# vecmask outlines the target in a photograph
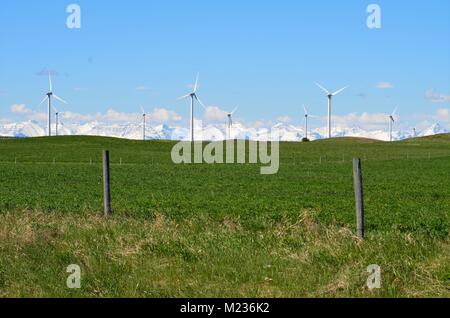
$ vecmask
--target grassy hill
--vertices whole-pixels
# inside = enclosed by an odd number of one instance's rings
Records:
[[[280,147],[281,163],[279,173],[271,176],[259,174],[260,165],[240,164],[218,165],[174,165],[169,154],[175,142],[155,141],[146,142],[94,137],[64,137],[0,140],[0,296],[75,296],[204,297],[257,296],[267,297],[406,296],[450,296],[450,248],[449,239],[450,217],[450,134],[391,143],[363,139],[347,138],[304,143],[282,143]],[[354,236],[354,200],[351,158],[357,156],[363,158],[367,237],[363,242]],[[102,220],[102,180],[101,153],[104,148],[111,151],[111,170],[113,219]],[[66,267],[74,262],[82,267],[82,289],[73,291],[66,287]],[[382,267],[382,289],[370,291],[366,287],[366,267],[376,263]]]

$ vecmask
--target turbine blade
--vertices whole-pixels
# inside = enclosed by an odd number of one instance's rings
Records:
[[[331,94],[330,93],[328,90],[318,83],[316,81],[315,84],[325,92],[326,92],[327,95]]]
[[[140,109],[141,109],[143,116],[145,113],[145,111],[142,105],[140,105]]]
[[[229,114],[233,115],[239,108],[239,106],[238,106]]]
[[[54,97],[61,102],[66,103],[64,104],[69,104],[67,102],[58,96],[54,94],[52,96]]]
[[[199,74],[198,72],[194,86],[193,93],[196,93],[198,86]]]
[[[307,108],[303,105],[303,110],[304,108],[305,115],[309,115],[308,114]]]
[[[48,71],[49,81],[49,91],[52,92],[52,86],[51,75],[50,71]]]
[[[347,86],[337,91],[332,94],[333,96],[337,95],[349,87],[350,86]]]
[[[196,99],[205,110],[206,110],[206,107],[203,102],[199,99],[197,95],[194,95]]]
[[[48,96],[46,96],[40,103],[38,106],[42,105],[48,98]]]
[[[397,106],[392,113],[391,116],[394,117],[396,115],[398,108]]]
[[[182,100],[186,98],[190,97],[191,94],[187,94],[185,95],[180,97],[176,100]]]

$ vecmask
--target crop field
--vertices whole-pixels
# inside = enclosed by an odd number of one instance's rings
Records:
[[[342,297],[450,297],[450,134],[391,143],[349,138],[303,143],[280,143],[280,171],[274,175],[260,175],[260,164],[200,164],[178,165],[172,163],[170,152],[175,143],[160,141],[134,141],[96,137],[62,137],[0,140],[0,297]],[[352,157],[362,158],[366,225],[366,237],[363,241],[355,236],[355,206],[352,169]],[[108,221],[103,218],[103,193],[101,157],[103,148],[111,151],[111,192],[113,216]],[[372,264],[380,265],[382,272],[382,288],[370,290],[366,287],[367,267]],[[66,267],[71,264],[79,264],[82,274],[81,289],[68,289]]]

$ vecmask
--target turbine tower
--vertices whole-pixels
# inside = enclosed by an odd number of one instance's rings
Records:
[[[55,135],[58,136],[58,132],[59,118],[59,113],[57,109],[55,108],[54,107],[55,111]]]
[[[331,93],[325,88],[321,85],[316,82],[315,84],[320,88],[327,94],[328,100],[328,138],[331,138],[331,121],[332,101],[332,97],[336,96],[337,95],[349,87],[350,86],[347,86],[333,93]]]
[[[237,110],[238,108],[237,106],[233,111],[227,114],[228,120],[228,138],[230,141],[232,137],[231,133],[233,122],[232,117]]]
[[[50,71],[48,72],[49,82],[49,91],[46,95],[46,96],[41,102],[39,105],[39,106],[43,104],[47,99],[48,101],[48,136],[51,136],[51,117],[52,101],[52,97],[66,104],[68,103],[53,93],[51,77]]]
[[[143,107],[141,105],[140,107],[142,112],[143,126],[143,139],[145,142],[146,138],[146,115],[147,115]]]
[[[395,122],[395,118],[394,118],[396,114],[397,108],[395,108],[391,115],[388,116],[389,120],[389,141],[392,142],[393,140],[392,134],[393,126]]]
[[[305,132],[305,138],[308,139],[308,116],[309,118],[308,112],[305,106],[303,106],[304,110],[305,124],[304,130]]]
[[[202,107],[206,109],[205,105],[202,102],[198,97],[196,93],[198,88],[198,82],[199,76],[197,73],[197,75],[194,87],[192,92],[179,98],[178,100],[182,100],[187,98],[190,97],[190,138],[193,143],[194,139],[194,99],[198,101]]]

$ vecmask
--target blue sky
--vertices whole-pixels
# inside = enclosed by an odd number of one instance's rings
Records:
[[[448,124],[450,101],[450,0],[417,1],[391,0],[387,1],[335,0],[306,1],[232,0],[160,0],[156,1],[50,0],[29,1],[21,0],[3,0],[0,16],[0,117],[12,120],[25,120],[30,112],[11,112],[11,106],[19,104],[34,112],[46,111],[37,107],[48,87],[47,77],[36,75],[47,68],[59,73],[54,78],[54,91],[69,102],[69,106],[60,105],[62,110],[82,114],[105,113],[109,108],[122,113],[138,113],[140,103],[150,112],[157,108],[167,110],[167,121],[183,118],[180,125],[188,118],[188,102],[178,102],[176,98],[189,92],[188,86],[200,71],[200,96],[207,105],[231,110],[239,104],[238,118],[250,122],[276,122],[282,119],[300,126],[302,120],[302,104],[308,105],[310,112],[320,116],[326,116],[326,98],[313,82],[317,81],[333,91],[347,85],[352,86],[335,99],[333,112],[345,122],[353,119],[357,125],[379,120],[377,113],[390,112],[398,105],[403,126],[419,125],[439,121]],[[366,28],[367,6],[372,3],[380,4],[382,28],[378,30]],[[81,30],[68,29],[66,7],[74,2],[81,7]],[[204,110],[197,108],[195,117],[202,118]],[[368,112],[365,118],[347,114]],[[376,86],[380,83],[393,87],[381,89]],[[208,119],[217,119],[212,111]]]

